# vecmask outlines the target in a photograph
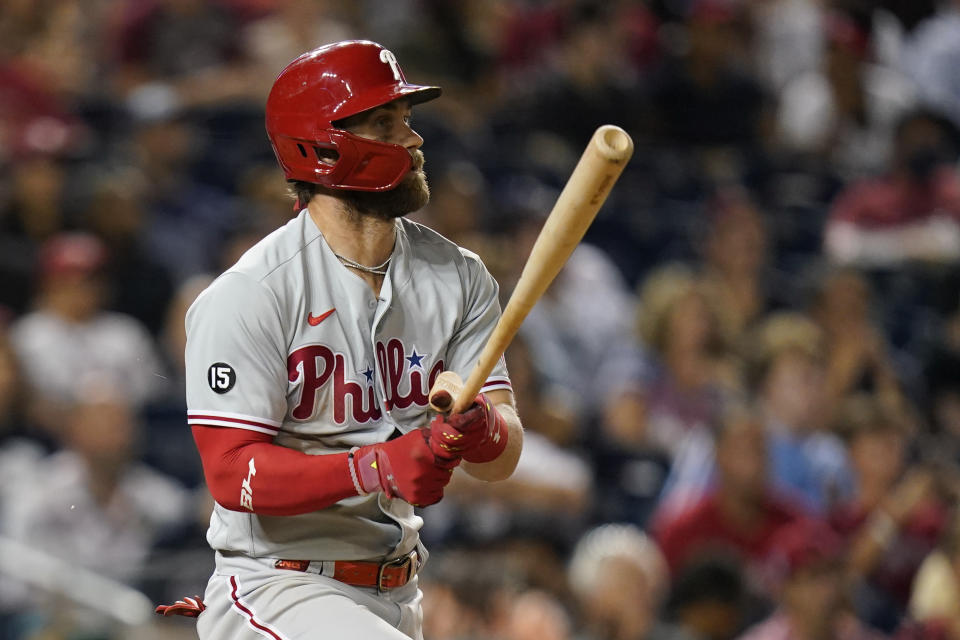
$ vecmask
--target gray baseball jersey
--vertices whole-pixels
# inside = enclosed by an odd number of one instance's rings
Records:
[[[386,441],[395,431],[408,432],[428,421],[428,390],[441,370],[451,370],[467,377],[500,314],[497,284],[474,253],[462,249],[426,227],[404,219],[398,219],[395,249],[379,295],[339,262],[306,210],[257,244],[197,298],[187,314],[186,382],[189,423],[251,430],[273,435],[276,444],[316,455],[348,451],[351,447]],[[326,509],[289,517],[257,515],[255,460],[245,483],[237,485],[246,512],[230,511],[216,504],[207,536],[210,546],[221,552],[259,558],[285,558],[307,560],[353,560],[397,557],[416,548],[421,521],[409,503],[379,493],[346,499]],[[511,388],[502,359],[484,385],[484,391]]]

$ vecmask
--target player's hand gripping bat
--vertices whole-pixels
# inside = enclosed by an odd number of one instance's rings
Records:
[[[429,394],[431,407],[440,412],[460,413],[469,408],[496,363],[508,346],[527,315],[549,286],[584,235],[633,153],[633,142],[625,130],[613,125],[603,125],[596,130],[542,228],[509,301],[466,382],[462,382],[456,373],[447,370],[438,376]]]

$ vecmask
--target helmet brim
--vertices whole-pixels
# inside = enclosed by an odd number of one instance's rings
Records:
[[[405,97],[410,99],[412,105],[419,104],[433,100],[441,96],[442,91],[440,87],[434,86],[412,85],[407,83],[400,91],[398,97]]]
[[[402,98],[409,99],[412,106],[435,99],[440,96],[442,91],[440,87],[409,84],[405,83],[398,85],[394,85],[382,88],[380,91],[368,90],[361,101],[357,101],[350,109],[342,109],[334,123],[361,113],[366,112]]]

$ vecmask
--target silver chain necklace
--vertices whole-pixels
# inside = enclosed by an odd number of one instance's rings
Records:
[[[356,262],[339,254],[335,253],[334,254],[345,266],[356,269],[363,272],[378,275],[386,275],[387,271],[387,267],[393,256],[388,257],[386,261],[379,265],[374,267],[369,267]]]

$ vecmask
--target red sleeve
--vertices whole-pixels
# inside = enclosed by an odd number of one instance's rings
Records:
[[[350,471],[348,454],[310,455],[272,443],[273,436],[248,430],[200,425],[193,425],[192,431],[201,459],[208,488],[217,503],[229,510],[276,516],[298,515],[325,508],[345,498],[358,495]]]

